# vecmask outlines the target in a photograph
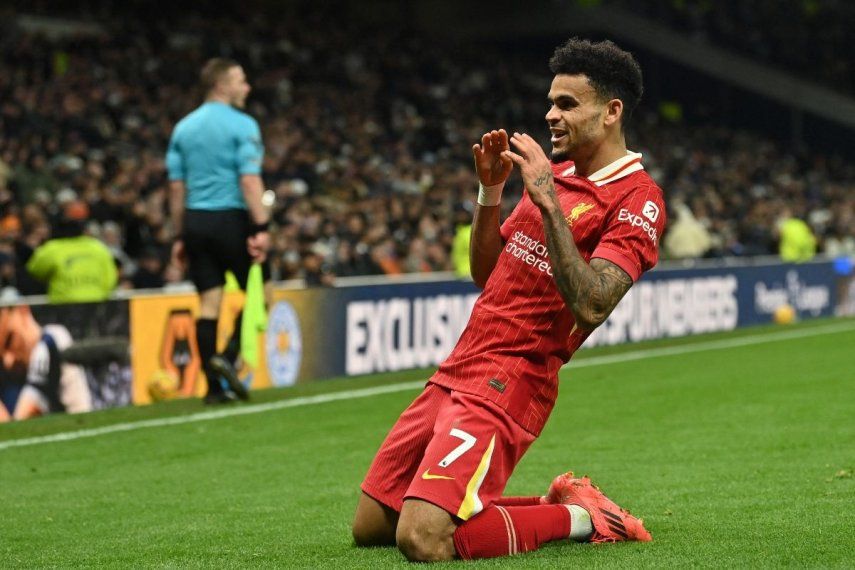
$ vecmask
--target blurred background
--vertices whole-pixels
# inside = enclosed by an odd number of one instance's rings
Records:
[[[261,123],[266,151],[263,174],[266,185],[275,192],[273,274],[275,280],[303,279],[306,286],[330,285],[347,276],[454,271],[453,236],[470,221],[476,185],[469,148],[485,130],[501,127],[528,132],[546,144],[546,95],[551,77],[546,63],[556,45],[572,36],[611,39],[637,56],[645,74],[645,95],[628,131],[629,148],[643,153],[647,169],[665,191],[671,213],[661,259],[696,259],[779,255],[782,223],[792,218],[804,221],[815,238],[815,255],[855,255],[855,60],[850,34],[855,27],[855,6],[845,1],[809,0],[726,2],[678,0],[601,0],[532,1],[510,7],[477,3],[424,1],[332,2],[225,1],[215,10],[176,3],[153,9],[148,1],[103,2],[33,2],[0,11],[0,273],[5,299],[45,292],[24,267],[33,250],[48,238],[70,203],[85,221],[85,231],[108,245],[119,267],[119,288],[148,288],[181,283],[184,277],[167,262],[173,234],[167,203],[164,151],[175,122],[201,102],[196,80],[203,61],[214,56],[230,56],[243,64],[253,89],[245,109]],[[504,195],[507,214],[521,194],[521,183],[514,177]]]

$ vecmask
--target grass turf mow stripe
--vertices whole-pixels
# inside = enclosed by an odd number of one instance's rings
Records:
[[[425,381],[421,380],[355,390],[349,390],[313,396],[293,398],[269,403],[251,405],[167,418],[161,418],[116,424],[98,428],[71,431],[37,437],[16,439],[0,442],[0,451],[16,447],[23,447],[74,440],[148,428],[170,426],[258,413],[343,400],[363,398],[417,389],[425,385]],[[617,354],[571,360],[564,368],[581,368],[655,358],[739,347],[855,331],[855,326],[850,322],[793,331],[781,331],[721,340],[697,342],[674,347],[644,349]]]

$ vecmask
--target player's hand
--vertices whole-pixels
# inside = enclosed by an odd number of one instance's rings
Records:
[[[253,261],[258,263],[262,263],[266,260],[268,251],[269,251],[271,239],[269,231],[261,231],[247,238],[247,250]]]
[[[554,178],[550,161],[541,147],[533,138],[526,134],[514,133],[510,141],[517,152],[507,150],[502,153],[505,156],[520,168],[523,181],[531,199],[538,207],[543,208],[554,204],[556,199],[554,188]]]
[[[187,263],[186,252],[183,240],[178,240],[173,243],[171,254],[171,261],[181,272],[185,272],[187,268]]]
[[[503,183],[506,181],[513,167],[512,160],[502,153],[509,150],[508,136],[504,128],[486,133],[482,136],[481,145],[477,144],[472,146],[476,170],[480,181],[483,186],[492,186]]]

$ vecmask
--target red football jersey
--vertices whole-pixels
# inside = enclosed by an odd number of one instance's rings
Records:
[[[557,372],[591,333],[576,329],[574,316],[566,306],[553,280],[541,214],[526,193],[501,228],[504,248],[472,312],[470,319],[455,348],[430,380],[435,383],[459,391],[486,397],[503,407],[514,420],[531,433],[539,435],[554,405],[557,394]],[[553,164],[557,196],[577,247],[584,259],[603,258],[619,266],[634,280],[657,263],[658,245],[665,226],[665,211],[662,191],[643,169],[640,153],[630,153],[587,178],[576,176],[571,162]]]

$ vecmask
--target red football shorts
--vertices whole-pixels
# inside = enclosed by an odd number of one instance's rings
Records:
[[[401,510],[404,498],[422,499],[438,506],[461,520],[469,519],[501,496],[513,470],[535,438],[511,419],[501,407],[482,397],[454,391],[429,383],[422,393],[400,416],[378,451],[361,488],[366,494],[397,511]]]

